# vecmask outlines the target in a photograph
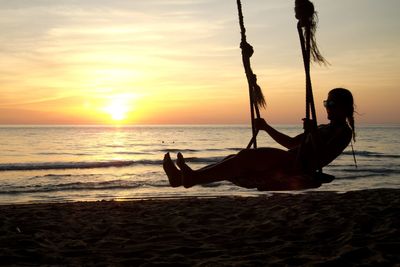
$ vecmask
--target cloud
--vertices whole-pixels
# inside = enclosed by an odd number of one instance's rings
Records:
[[[93,99],[97,96],[128,93],[141,94],[145,98],[153,98],[157,103],[175,101],[183,103],[195,99],[202,103],[210,102],[210,97],[220,100],[238,98],[247,98],[247,86],[243,71],[239,46],[240,34],[235,1],[199,0],[158,0],[140,1],[118,0],[60,0],[10,1],[0,0],[0,26],[2,30],[0,37],[0,56],[2,60],[0,67],[0,106],[30,104],[36,108],[65,105],[68,109],[75,100],[77,106],[86,99]],[[380,82],[390,91],[398,81],[395,71],[399,68],[397,47],[400,42],[396,30],[399,25],[396,10],[399,1],[386,0],[381,2],[355,0],[351,2],[322,0],[316,4],[320,17],[320,27],[317,35],[322,51],[333,64],[329,69],[313,68],[315,87],[325,87],[335,83],[353,84],[364,88]],[[252,0],[243,3],[248,41],[256,48],[251,64],[268,96],[268,92],[286,94],[300,92],[304,82],[302,61],[293,10],[293,2]]]

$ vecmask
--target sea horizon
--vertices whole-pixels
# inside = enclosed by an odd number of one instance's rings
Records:
[[[266,195],[270,193],[238,187],[228,182],[222,182],[186,189],[170,187],[162,167],[163,154],[170,152],[174,160],[177,152],[182,152],[187,158],[189,164],[196,169],[216,162],[228,155],[237,153],[246,146],[251,137],[250,125],[209,124],[205,125],[132,125],[120,127],[109,125],[38,125],[27,125],[0,126],[0,204],[110,200],[114,199],[169,198],[192,196],[251,196]],[[386,125],[357,126],[357,141],[354,146],[358,167],[355,166],[350,145],[338,159],[323,170],[337,177],[333,182],[309,191],[330,191],[343,192],[377,188],[400,188],[400,145],[397,137],[400,126]],[[283,125],[275,125],[281,131],[292,136],[302,132],[301,125]],[[263,132],[258,135],[259,146],[281,147]]]
[[[251,123],[150,123],[128,124],[119,124],[115,123],[105,124],[94,124],[96,123],[90,124],[65,124],[59,123],[61,124],[0,124],[0,127],[136,127],[159,126],[217,126],[215,127],[222,126],[247,126],[251,127]],[[375,126],[399,127],[400,123],[356,123],[356,130],[358,127]],[[302,126],[301,122],[297,123],[269,123],[273,125],[286,126]],[[317,124],[325,124],[325,122],[320,122]]]

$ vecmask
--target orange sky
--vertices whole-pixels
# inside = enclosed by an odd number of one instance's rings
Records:
[[[0,1],[0,27],[2,31],[0,38],[0,124],[119,124],[249,123],[249,108],[247,87],[239,50],[240,35],[235,1],[201,0],[149,1],[107,0],[89,1],[44,0],[40,1]],[[358,0],[346,1],[314,0],[320,19],[317,38],[322,52],[331,64],[327,67],[313,66],[312,75],[319,122],[326,121],[322,102],[330,88],[343,87],[351,89],[355,97],[358,113],[356,120],[361,123],[400,123],[399,111],[400,57],[399,17],[400,2],[396,0]],[[242,0],[248,40],[255,48],[252,65],[265,94],[268,106],[262,115],[272,123],[299,123],[304,114],[304,75],[293,9],[293,1],[280,1]]]

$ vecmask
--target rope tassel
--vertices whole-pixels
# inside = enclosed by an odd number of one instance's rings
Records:
[[[237,0],[239,23],[241,31],[241,42],[240,47],[242,51],[242,57],[243,65],[248,83],[250,103],[251,119],[252,128],[253,136],[247,148],[249,148],[253,145],[255,149],[257,146],[256,139],[258,132],[255,127],[255,118],[260,118],[260,108],[265,108],[266,103],[261,87],[257,83],[257,78],[252,69],[251,70],[250,57],[253,55],[254,51],[253,47],[246,41],[246,30],[244,24],[241,1]]]
[[[295,16],[299,21],[298,26],[303,29],[304,36],[307,28],[309,30],[310,38],[310,55],[313,61],[319,64],[325,65],[329,64],[323,56],[319,50],[316,39],[316,31],[318,23],[318,15],[314,8],[313,3],[308,0],[295,0]]]

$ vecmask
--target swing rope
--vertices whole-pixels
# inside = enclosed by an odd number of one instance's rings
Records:
[[[304,134],[303,145],[310,137],[314,152],[314,156],[317,160],[317,164],[318,168],[317,172],[322,173],[321,163],[319,159],[317,143],[318,138],[317,131],[317,120],[311,80],[310,68],[311,56],[314,61],[321,64],[327,64],[327,62],[320,53],[316,43],[315,34],[317,23],[317,15],[314,9],[314,5],[308,0],[295,0],[295,15],[298,20],[297,27],[302,53],[305,72],[306,86],[306,126],[304,130]],[[303,149],[300,149],[297,157],[300,158],[301,150]]]
[[[336,177],[322,173],[321,163],[318,156],[317,141],[317,121],[311,81],[310,66],[311,58],[316,62],[322,64],[328,64],[320,53],[317,46],[315,35],[317,20],[317,16],[312,3],[308,0],[295,0],[295,7],[296,17],[299,21],[297,25],[304,65],[306,81],[306,119],[304,133],[304,137],[297,156],[296,165],[300,160],[300,156],[307,142],[311,140],[312,149],[314,149],[314,155],[317,164],[310,169],[309,166],[303,166],[305,173],[302,181],[306,183],[305,188],[312,188],[320,186],[323,183],[329,183]],[[257,83],[257,78],[251,67],[250,58],[254,52],[253,47],[247,42],[242,9],[241,0],[237,0],[237,4],[240,28],[241,32],[241,42],[240,46],[242,53],[242,60],[248,84],[249,91],[252,131],[253,135],[251,140],[247,147],[248,150],[253,145],[255,150],[257,147],[256,139],[259,131],[255,128],[255,120],[260,118],[259,107],[265,107],[266,103],[260,87]],[[249,179],[245,179],[245,187],[251,188],[255,187],[261,190],[268,190],[272,188],[279,188],[280,191],[283,188],[288,188],[288,185],[282,185],[279,181],[277,187],[269,185],[257,184],[248,183]],[[243,181],[239,179],[237,182],[241,186]]]
[[[296,18],[299,20],[297,26],[301,47],[305,71],[306,83],[306,119],[310,119],[314,120],[315,127],[317,124],[316,114],[311,81],[310,69],[311,55],[314,62],[321,64],[328,64],[319,51],[316,41],[315,34],[317,23],[318,18],[313,5],[309,0],[295,0],[295,6]]]
[[[314,152],[315,158],[317,159],[318,173],[322,173],[321,163],[318,156],[317,139],[317,119],[312,87],[310,68],[311,58],[316,62],[322,64],[329,64],[320,53],[316,42],[315,33],[317,25],[317,15],[314,9],[314,5],[308,0],[295,0],[295,8],[296,18],[299,20],[297,26],[301,47],[305,72],[306,84],[306,124],[311,127],[305,127],[304,134],[303,145],[310,137]],[[256,150],[257,146],[256,140],[258,132],[255,126],[255,119],[261,118],[259,108],[267,106],[261,88],[257,83],[257,78],[251,67],[250,59],[254,52],[253,47],[247,42],[242,9],[241,0],[237,0],[239,22],[241,33],[241,42],[240,46],[242,53],[242,60],[249,88],[250,107],[252,131],[252,138],[247,147],[248,150],[252,145]],[[302,149],[300,149],[298,155],[298,163]]]
[[[260,119],[260,107],[265,107],[266,105],[265,99],[261,87],[257,83],[257,78],[253,71],[251,67],[250,59],[254,52],[253,47],[247,42],[246,37],[246,28],[245,30],[243,15],[241,1],[237,0],[239,23],[241,31],[241,41],[240,46],[242,53],[242,60],[246,76],[248,83],[250,103],[251,124],[252,128],[252,138],[248,144],[247,149],[251,148],[252,144],[254,148],[257,148],[256,138],[258,134],[258,131],[255,126],[255,118]]]

